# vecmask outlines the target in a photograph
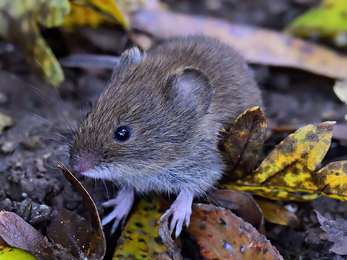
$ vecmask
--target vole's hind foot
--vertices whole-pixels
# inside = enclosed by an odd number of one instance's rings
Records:
[[[103,226],[114,220],[114,223],[111,229],[111,233],[114,233],[122,219],[124,224],[126,218],[127,218],[128,214],[132,207],[134,200],[134,191],[132,188],[128,187],[123,187],[118,193],[116,198],[108,201],[102,204],[105,207],[114,207],[114,210],[110,213],[104,218],[102,220],[102,226]]]
[[[171,222],[170,225],[170,233],[172,234],[175,227],[176,227],[175,233],[175,237],[178,237],[181,232],[183,225],[184,222],[188,228],[188,225],[189,227],[191,212],[192,214],[192,205],[194,194],[194,193],[188,190],[182,190],[179,194],[178,196],[169,209],[164,213],[160,219],[160,223],[168,223],[169,217],[172,216]]]

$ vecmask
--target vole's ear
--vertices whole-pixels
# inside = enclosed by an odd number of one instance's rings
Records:
[[[185,107],[190,107],[195,110],[201,114],[206,113],[210,106],[213,92],[211,84],[209,78],[201,71],[197,69],[193,68],[186,68],[172,75],[168,78],[165,90],[165,95],[168,100],[167,101],[175,103],[178,102]]]
[[[118,63],[115,68],[111,77],[110,82],[111,82],[116,78],[118,74],[123,72],[124,70],[128,69],[128,66],[140,62],[143,57],[147,55],[146,54],[145,52],[140,50],[138,47],[135,46],[129,49],[128,49],[122,53],[119,59]]]
[[[138,63],[142,58],[144,54],[139,48],[135,46],[123,52],[120,58],[119,62],[120,66],[126,66],[132,64]]]

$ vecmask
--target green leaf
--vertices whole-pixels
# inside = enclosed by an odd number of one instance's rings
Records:
[[[347,31],[347,0],[323,0],[321,4],[317,7],[309,11],[295,19],[290,25],[288,29],[292,32],[298,35],[303,36],[315,36],[330,37],[335,36],[339,33],[343,31]]]

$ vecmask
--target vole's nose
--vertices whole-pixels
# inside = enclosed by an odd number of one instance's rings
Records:
[[[100,159],[99,156],[90,154],[86,154],[88,155],[80,156],[78,158],[74,158],[70,163],[74,172],[82,173],[92,169],[100,163]]]
[[[81,173],[88,170],[92,168],[92,166],[91,162],[87,161],[80,161],[73,165],[73,171],[80,173]]]

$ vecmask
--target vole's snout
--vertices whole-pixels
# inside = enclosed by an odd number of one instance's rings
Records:
[[[75,172],[82,173],[86,172],[92,169],[96,166],[100,164],[101,160],[101,158],[96,154],[87,154],[80,156],[76,156],[72,155],[70,158],[70,165]]]

